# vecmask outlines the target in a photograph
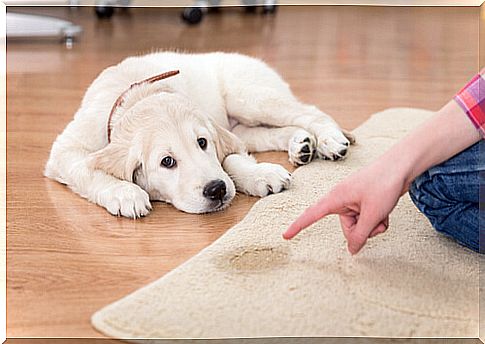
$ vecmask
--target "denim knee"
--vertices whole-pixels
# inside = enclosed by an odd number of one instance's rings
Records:
[[[456,188],[453,193],[449,192],[453,187],[458,178],[468,178],[457,174],[450,175],[442,174],[432,174],[425,172],[416,179],[410,186],[409,193],[412,200],[418,209],[425,215],[436,230],[451,237],[461,244],[475,251],[479,252],[479,233],[478,210],[478,203],[470,202],[466,200],[461,200],[456,196]]]

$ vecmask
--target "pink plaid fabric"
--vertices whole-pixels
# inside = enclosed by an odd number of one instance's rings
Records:
[[[454,97],[455,100],[468,116],[474,125],[480,132],[483,138],[485,136],[485,81],[483,76],[485,73],[485,68],[484,68]]]

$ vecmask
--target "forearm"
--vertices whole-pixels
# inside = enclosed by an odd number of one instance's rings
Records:
[[[402,193],[406,192],[409,185],[415,178],[428,169],[450,158],[475,143],[481,139],[480,134],[463,111],[453,99],[430,119],[414,130],[380,158],[380,162],[385,164],[397,178],[401,178],[404,186]]]

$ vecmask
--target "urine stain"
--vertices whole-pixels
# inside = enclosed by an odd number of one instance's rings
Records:
[[[224,255],[218,259],[217,265],[220,269],[241,272],[260,272],[267,271],[279,268],[287,264],[289,259],[288,250],[281,247],[262,247],[258,246],[256,247],[243,247]]]

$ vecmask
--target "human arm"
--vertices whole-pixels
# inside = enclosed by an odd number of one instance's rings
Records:
[[[343,232],[347,240],[350,253],[355,254],[364,246],[368,238],[383,232],[387,229],[389,214],[395,206],[401,195],[405,193],[413,180],[422,173],[431,167],[444,161],[478,141],[481,137],[456,101],[452,100],[441,109],[430,119],[414,130],[374,162],[353,174],[337,185],[317,203],[309,208],[294,222],[290,226],[282,236],[286,239],[290,239],[303,229],[329,214],[338,214]]]

